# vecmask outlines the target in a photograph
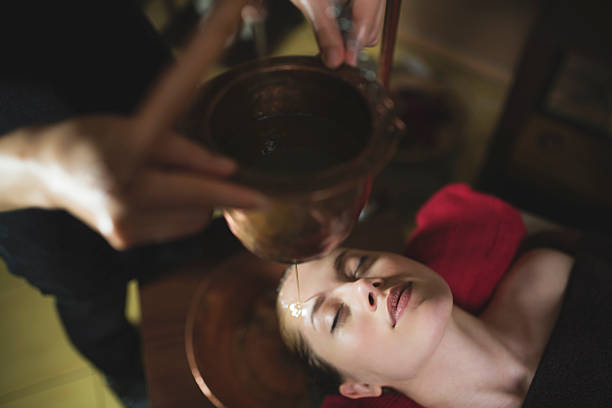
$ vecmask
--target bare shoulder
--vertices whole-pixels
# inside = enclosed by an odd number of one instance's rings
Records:
[[[572,266],[574,261],[573,257],[565,253],[555,249],[545,248],[539,248],[528,251],[519,258],[512,267],[512,269],[519,269],[519,273],[522,268],[547,272],[554,272],[559,271],[559,268],[565,269]]]
[[[491,322],[507,333],[511,330],[524,340],[537,341],[538,339],[545,340],[556,322],[564,294],[574,261],[572,257],[558,250],[541,248],[532,250],[524,254],[515,262],[498,287],[489,306],[483,315]]]
[[[565,290],[571,269],[573,265],[574,258],[558,250],[543,248],[529,251],[522,255],[512,266],[510,270],[502,280],[493,298],[503,298],[510,297],[514,299],[519,299],[528,300],[535,296],[549,296],[561,293]]]
[[[574,261],[573,257],[554,249],[541,248],[532,250],[522,255],[515,263],[512,267],[507,277],[509,289],[518,290],[529,295],[552,296],[562,294],[565,290]],[[514,293],[514,296],[520,296],[520,293]]]

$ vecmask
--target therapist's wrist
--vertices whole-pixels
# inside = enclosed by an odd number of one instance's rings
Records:
[[[57,207],[52,198],[46,183],[48,170],[41,159],[41,152],[44,148],[43,135],[46,127],[34,127],[18,129],[0,138],[0,172],[2,176],[0,180],[0,211],[14,210],[28,208],[39,208],[52,209]]]

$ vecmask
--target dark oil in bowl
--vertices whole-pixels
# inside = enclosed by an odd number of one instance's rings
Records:
[[[354,135],[351,129],[331,119],[307,114],[283,114],[262,117],[252,122],[246,131],[250,134],[242,139],[243,143],[240,149],[234,147],[232,156],[236,159],[241,166],[260,172],[288,176],[301,177],[330,169],[343,163],[355,156],[360,151],[362,143]]]

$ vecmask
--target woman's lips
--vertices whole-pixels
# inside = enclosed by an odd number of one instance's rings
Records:
[[[387,298],[387,308],[391,319],[392,327],[395,327],[401,316],[405,310],[409,302],[411,296],[412,288],[412,283],[408,282],[396,286],[391,289]]]

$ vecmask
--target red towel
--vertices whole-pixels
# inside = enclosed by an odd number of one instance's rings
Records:
[[[520,214],[515,208],[495,197],[473,191],[467,184],[453,184],[445,187],[432,196],[419,211],[416,218],[417,226],[409,241],[405,255],[427,265],[444,277],[452,290],[455,304],[467,310],[477,314],[482,310],[491,296],[497,284],[508,269],[521,242],[527,233]],[[418,404],[403,395],[395,393],[387,393],[379,397],[353,400],[339,395],[327,396],[321,408],[420,408]]]

